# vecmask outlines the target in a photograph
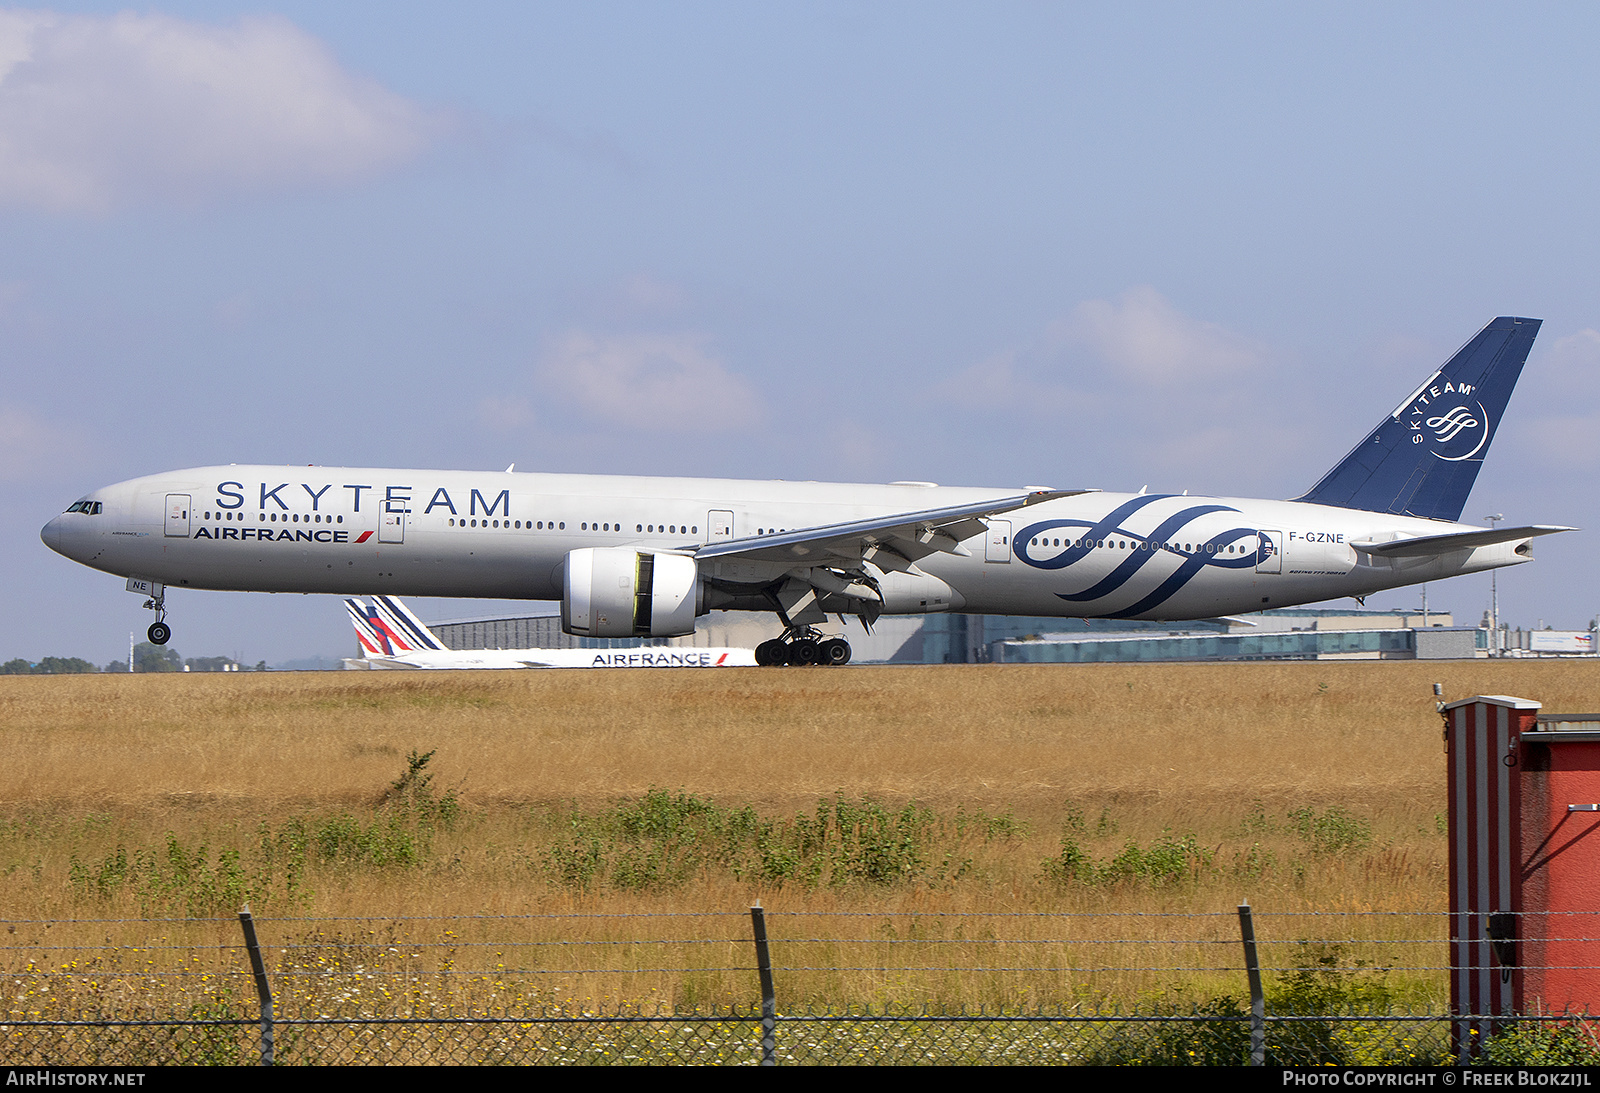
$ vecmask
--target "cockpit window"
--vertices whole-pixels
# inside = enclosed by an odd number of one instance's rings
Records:
[[[98,501],[80,500],[69,507],[65,512],[91,515],[99,515],[102,511],[103,503]]]

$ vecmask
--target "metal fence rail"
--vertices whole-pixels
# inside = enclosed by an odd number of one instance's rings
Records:
[[[1600,1040],[1583,1017],[1539,1014],[1513,1020],[1448,1014],[1437,988],[1445,982],[1445,915],[1339,914],[1261,916],[1242,906],[1236,912],[1168,915],[785,913],[735,913],[372,919],[195,920],[11,921],[0,945],[0,1056],[10,1065],[333,1064],[906,1064],[1429,1065],[1453,1061],[1464,1028],[1485,1029],[1493,1045],[1468,1044],[1474,1061],[1600,1063]],[[644,990],[586,998],[583,985],[659,981],[664,975],[682,984],[678,996],[657,1002]],[[1188,986],[1161,993],[1118,994],[1095,986],[1130,974]],[[141,941],[114,943],[110,934],[143,931]],[[975,1002],[1019,983],[1017,996]],[[1419,1003],[1416,984],[1436,988]]]
[[[876,1064],[965,1065],[1248,1065],[1251,1060],[1250,1015],[1206,1013],[1065,1013],[987,1014],[778,1012],[769,1041],[760,1010],[697,1013],[480,1016],[449,1018],[361,1017],[281,1020],[275,1027],[277,1065],[391,1064],[640,1065]],[[0,1027],[0,1049],[8,1065],[148,1066],[163,1065],[248,1065],[261,1061],[256,1020],[219,1018],[207,1020],[14,1021]],[[1457,1018],[1436,1013],[1267,1017],[1262,1061],[1269,1065],[1435,1066],[1453,1061],[1450,1030]],[[1503,1035],[1550,1039],[1572,1027],[1569,1019],[1542,1016],[1503,1024]],[[1514,1057],[1522,1062],[1595,1062],[1557,1044],[1554,1054]]]

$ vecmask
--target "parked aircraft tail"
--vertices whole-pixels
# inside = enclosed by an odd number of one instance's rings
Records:
[[[362,650],[369,656],[393,656],[405,650],[391,638],[391,630],[378,615],[375,609],[359,599],[346,599],[345,603]]]
[[[374,608],[378,616],[389,629],[409,650],[426,651],[443,651],[447,648],[398,598],[386,595],[375,595]]]
[[[1297,501],[1451,521],[1458,520],[1542,321],[1528,318],[1501,317],[1494,319],[1387,416],[1351,453]]]
[[[397,599],[389,596],[375,596],[371,606],[358,598],[345,600],[361,648],[369,655],[392,657],[415,652],[442,651],[445,647],[414,614]]]

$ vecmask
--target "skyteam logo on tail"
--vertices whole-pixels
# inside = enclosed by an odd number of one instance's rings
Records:
[[[1479,454],[1489,438],[1489,416],[1482,402],[1469,398],[1474,393],[1474,384],[1439,381],[1437,375],[1415,394],[1402,414],[1411,433],[1411,444],[1427,444],[1432,455],[1444,461],[1456,462],[1470,459]]]

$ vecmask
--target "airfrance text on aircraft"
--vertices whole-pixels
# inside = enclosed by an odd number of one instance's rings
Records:
[[[672,637],[694,633],[696,618],[714,609],[770,612],[783,633],[755,650],[759,664],[843,664],[851,657],[846,640],[818,628],[852,615],[868,626],[882,615],[948,612],[1168,620],[1209,618],[1373,592],[1530,561],[1533,538],[1568,528],[1552,525],[1484,528],[1457,522],[1539,328],[1538,319],[1496,318],[1396,406],[1355,448],[1300,497],[1285,501],[1072,489],[938,487],[928,483],[852,484],[449,471],[226,466],[162,473],[94,490],[47,524],[41,535],[52,550],[128,580],[156,613],[150,640],[168,641],[165,595],[171,588],[558,600],[566,633],[590,637]]]
[[[753,666],[757,663],[751,649],[715,648],[660,648],[617,651],[549,648],[451,650],[397,597],[379,595],[369,604],[355,597],[344,601],[363,656],[345,662],[347,667],[363,669],[512,669],[543,668],[712,668]]]

